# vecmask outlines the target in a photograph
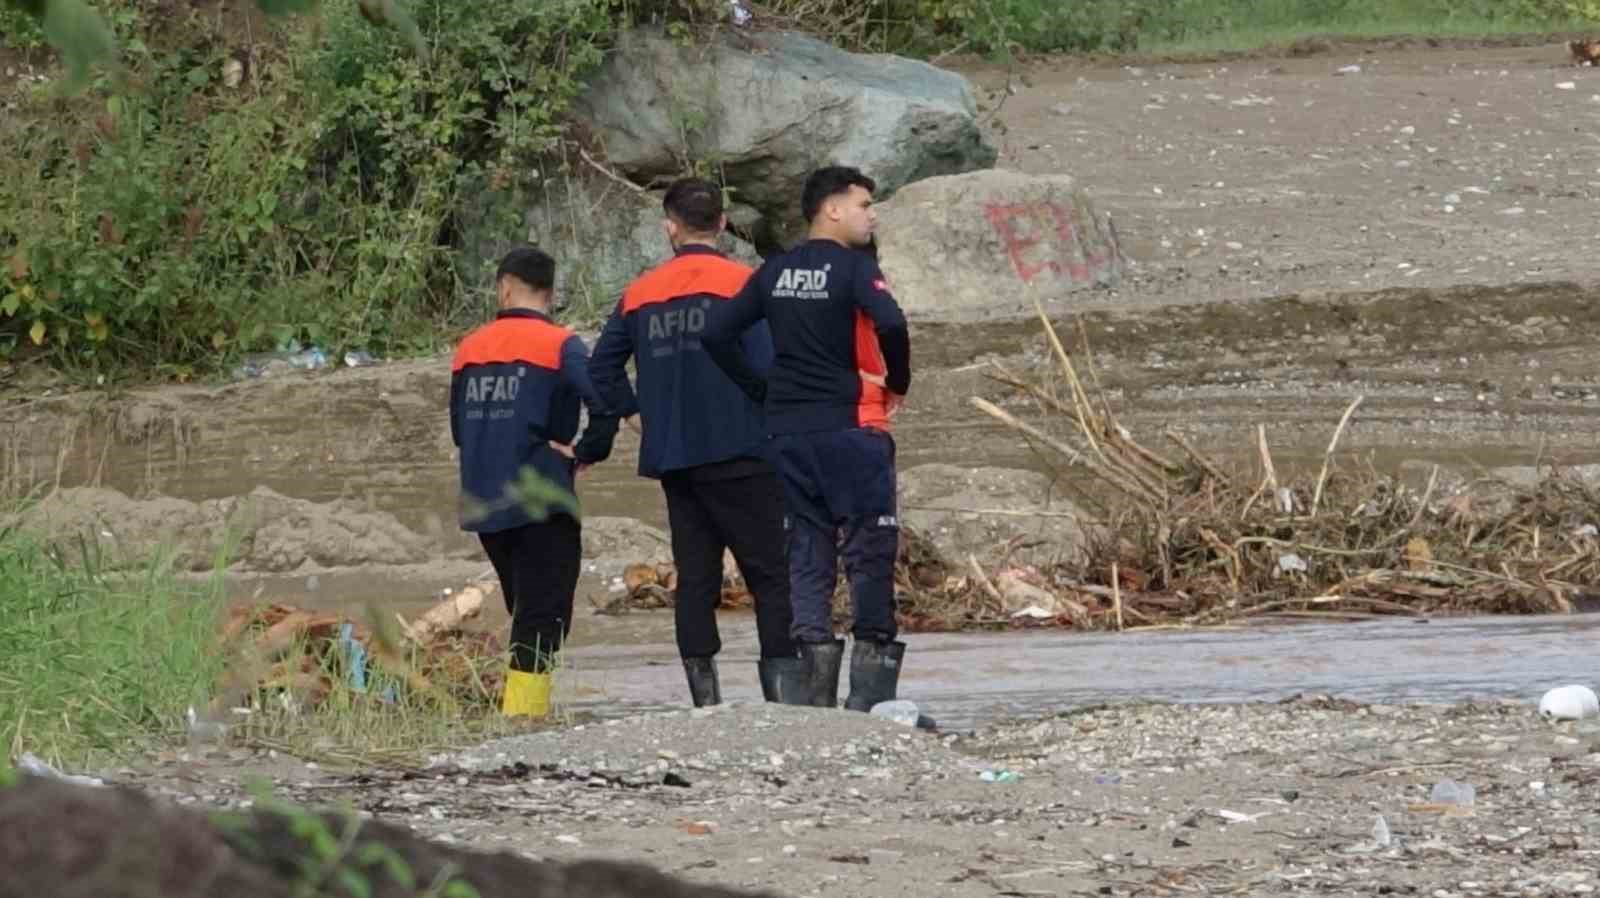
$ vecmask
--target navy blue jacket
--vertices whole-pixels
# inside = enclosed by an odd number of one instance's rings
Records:
[[[535,310],[503,309],[494,321],[470,333],[459,346],[452,362],[450,421],[453,441],[459,448],[459,471],[462,494],[461,527],[472,532],[498,532],[544,519],[555,509],[526,508],[510,491],[526,469],[553,481],[575,508],[574,463],[548,445],[550,441],[571,445],[578,429],[581,402],[588,408],[590,423],[573,450],[576,460],[591,465],[609,456],[619,419],[594,392],[587,370],[588,352],[581,338]]]
[[[904,396],[910,385],[909,335],[904,315],[892,295],[874,257],[831,240],[813,239],[766,261],[734,299],[714,307],[701,337],[708,353],[750,397],[763,401],[769,434],[815,432],[865,427],[888,430],[885,390]],[[742,353],[735,338],[747,328],[764,319],[769,325],[776,356],[768,377],[763,377]]]
[[[688,245],[669,260],[632,281],[601,332],[590,360],[591,379],[609,406],[624,416],[638,412],[643,429],[638,474],[651,478],[739,459],[760,458],[765,437],[760,406],[735,385],[703,351],[699,337],[711,307],[725,303],[747,283],[752,269],[706,246]],[[738,341],[755,369],[764,371],[771,363],[771,340],[764,325],[744,331]],[[630,385],[625,367],[630,356],[635,360],[637,391]]]

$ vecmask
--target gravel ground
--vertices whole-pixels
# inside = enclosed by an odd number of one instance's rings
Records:
[[[1599,725],[1544,722],[1531,705],[1378,706],[1304,695],[1282,703],[1239,705],[1120,705],[954,733],[926,733],[865,715],[755,704],[657,714],[511,738],[435,761],[423,771],[334,776],[319,770],[282,768],[275,777],[279,794],[312,804],[348,800],[365,811],[454,845],[544,859],[629,858],[699,881],[801,896],[1319,894],[1522,895],[1587,894],[1600,885]],[[241,765],[235,761],[187,781],[163,775],[144,780],[151,789],[214,805],[238,802]],[[1448,779],[1474,788],[1469,804],[1437,800],[1435,789]]]

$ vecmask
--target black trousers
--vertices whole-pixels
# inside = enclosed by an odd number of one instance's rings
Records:
[[[776,474],[766,465],[755,467],[747,463],[725,469],[742,472],[736,477],[713,477],[704,469],[668,473],[661,480],[667,503],[674,561],[678,575],[675,603],[676,638],[681,658],[712,657],[722,649],[715,612],[721,596],[724,550],[730,550],[754,599],[760,655],[764,658],[793,656],[796,651],[789,634],[792,618],[783,519],[783,497]]]
[[[503,531],[480,534],[480,540],[498,576],[511,620],[512,670],[545,674],[553,667],[553,658],[570,632],[582,551],[580,522],[567,515],[552,515],[549,519]]]
[[[894,440],[887,432],[855,427],[847,430],[778,435],[772,440],[770,453],[781,479],[788,516],[788,546],[794,607],[794,639],[804,643],[822,643],[834,640],[832,608],[841,554],[846,572],[853,606],[853,636],[861,641],[890,642],[897,638],[895,571],[899,534]]]

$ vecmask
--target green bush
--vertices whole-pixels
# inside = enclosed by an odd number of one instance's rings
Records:
[[[216,368],[242,353],[298,342],[397,354],[434,347],[441,327],[482,310],[458,286],[449,249],[459,192],[473,185],[513,186],[559,138],[561,118],[585,69],[596,62],[613,18],[608,0],[425,0],[414,9],[432,51],[427,62],[405,51],[400,35],[365,25],[349,0],[326,2],[320,35],[304,20],[288,19],[237,87],[223,84],[225,66],[242,44],[212,17],[193,14],[187,23],[161,19],[155,0],[121,0],[104,6],[127,62],[127,77],[100,76],[91,91],[68,100],[38,88],[0,138],[6,170],[0,193],[0,335],[0,349],[38,346],[63,366],[99,370],[131,364],[182,375]]]

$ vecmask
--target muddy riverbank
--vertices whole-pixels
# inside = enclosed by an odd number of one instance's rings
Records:
[[[339,802],[449,844],[547,859],[629,858],[696,881],[775,891],[786,896],[996,895],[1331,894],[1514,895],[1584,894],[1593,890],[1600,851],[1600,817],[1586,797],[1600,778],[1600,735],[1591,727],[1546,723],[1525,703],[1369,706],[1340,699],[1299,697],[1284,702],[1225,706],[1121,705],[990,725],[968,733],[926,734],[860,714],[738,703],[711,710],[657,714],[508,739],[436,759],[432,768],[414,773],[371,771],[352,777],[259,757],[180,760],[125,776],[156,794],[203,807],[237,805],[246,769],[268,776],[279,796],[320,804]],[[1471,804],[1441,800],[1445,780],[1472,786]]]

